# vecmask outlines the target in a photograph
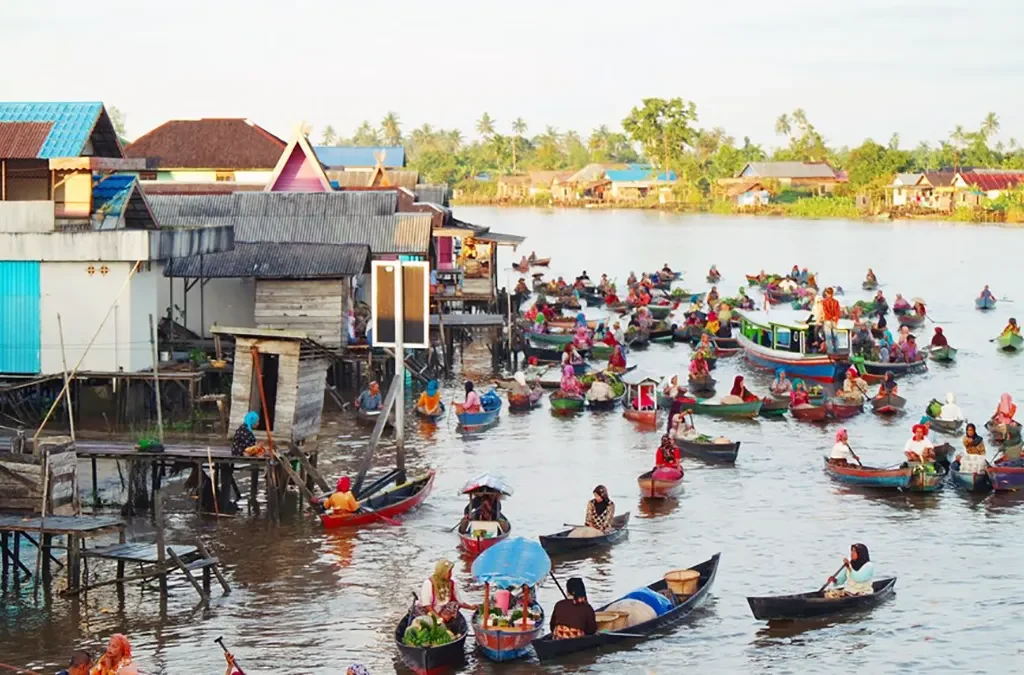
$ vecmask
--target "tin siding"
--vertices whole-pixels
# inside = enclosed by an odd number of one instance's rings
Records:
[[[40,263],[31,261],[0,261],[0,373],[23,374],[36,374],[40,372]]]

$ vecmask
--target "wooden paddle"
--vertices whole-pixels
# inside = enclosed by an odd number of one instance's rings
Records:
[[[244,670],[239,666],[233,655],[232,656],[226,647],[223,642],[223,637],[219,637],[214,640],[221,647],[225,654],[229,656],[231,665],[236,672],[240,675],[246,675]]]
[[[845,569],[846,565],[845,563],[832,575],[831,575],[824,585],[818,590],[819,593],[823,592],[827,588],[831,582],[831,579],[835,577]]]

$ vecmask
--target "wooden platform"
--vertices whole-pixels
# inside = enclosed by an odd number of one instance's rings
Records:
[[[89,550],[82,552],[86,558],[96,558],[142,564],[162,562],[157,544],[135,543],[123,543]],[[173,550],[176,555],[183,558],[196,554],[198,550],[196,546],[180,545],[168,545],[166,549]]]
[[[48,516],[44,519],[38,516],[24,516],[16,514],[0,514],[0,532],[22,532],[61,535],[73,534],[95,536],[107,533],[121,531],[124,527],[124,523],[121,519],[111,517],[83,515],[79,516]]]
[[[80,458],[98,458],[107,459],[167,462],[181,461],[208,463],[208,456],[215,463],[228,463],[237,465],[258,464],[265,464],[268,457],[257,457],[237,456],[232,454],[230,448],[222,447],[187,445],[166,445],[163,452],[144,452],[137,450],[132,442],[104,441],[77,441],[76,446],[77,453]]]

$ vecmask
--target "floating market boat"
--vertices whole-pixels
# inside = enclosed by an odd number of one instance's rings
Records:
[[[409,614],[402,618],[395,631],[395,642],[403,663],[419,675],[435,675],[457,669],[465,662],[465,641],[468,634],[468,625],[465,618],[459,613],[456,618],[453,626],[456,637],[453,641],[437,646],[417,646],[405,644],[404,636],[411,619]]]
[[[361,501],[361,509],[353,513],[325,513],[320,515],[321,525],[326,528],[355,527],[378,523],[410,511],[421,505],[431,493],[436,473],[432,470],[426,474],[419,476],[399,485]]]
[[[721,554],[716,553],[712,558],[690,568],[699,574],[695,591],[690,595],[678,595],[669,589],[669,585],[664,578],[647,586],[647,591],[669,596],[671,607],[653,619],[627,627],[623,632],[600,631],[596,634],[570,639],[555,639],[550,633],[534,641],[533,646],[539,660],[544,661],[579,652],[613,646],[624,641],[643,639],[678,624],[704,603],[716,578]],[[598,612],[605,611],[613,602],[598,608]]]
[[[863,403],[852,403],[840,398],[834,398],[828,404],[828,412],[834,419],[841,420],[853,417],[863,411]]]
[[[961,472],[959,462],[955,462],[951,465],[950,472],[954,484],[970,492],[988,492],[992,490],[992,484],[987,471],[983,471],[974,473],[970,472]]]
[[[941,489],[947,473],[937,462],[932,470],[928,470],[924,466],[911,464],[912,474],[908,489],[913,492],[933,492]]]
[[[788,396],[785,400],[773,398],[765,398],[758,414],[763,417],[783,417],[789,408]]]
[[[640,475],[637,480],[642,499],[665,499],[675,497],[682,492],[684,475],[681,471],[679,478],[675,480],[665,480],[653,478],[653,474],[656,469]]]
[[[585,400],[583,396],[565,396],[561,395],[556,391],[550,395],[549,400],[552,411],[556,414],[572,414],[583,411]]]
[[[875,413],[886,415],[894,414],[903,410],[906,404],[906,399],[899,396],[890,394],[884,397],[878,397],[871,399],[871,404]]]
[[[433,411],[428,411],[418,404],[415,408],[415,411],[418,417],[425,420],[436,424],[440,419],[444,417],[446,410],[445,406],[443,402],[439,402],[438,408]]]
[[[694,414],[703,414],[720,417],[737,418],[753,418],[757,416],[763,405],[763,401],[759,400],[747,402],[731,404],[717,403],[698,400],[693,407]]]
[[[722,439],[726,442],[718,442],[714,439],[706,437],[698,437],[692,440],[687,440],[676,437],[675,442],[682,453],[708,462],[732,464],[736,461],[741,442],[728,442],[727,439]]]
[[[573,335],[566,333],[528,333],[526,336],[530,342],[539,345],[564,345],[572,343],[574,339]]]
[[[1011,442],[1020,442],[1022,428],[1020,423],[1014,422],[1008,425],[1005,434],[999,427],[1002,425],[997,425],[991,419],[985,423],[984,427],[988,431],[993,442],[1000,444]]]
[[[910,363],[901,363],[877,362],[865,360],[860,357],[855,357],[850,361],[861,366],[866,374],[878,376],[884,376],[887,372],[891,372],[896,376],[923,372],[927,371],[927,361],[923,358]]]
[[[382,413],[382,410],[371,410],[369,411],[358,409],[356,413],[357,419],[358,422],[366,426],[375,426]],[[384,426],[386,428],[393,428],[394,424],[394,414],[392,413],[387,416]]]
[[[977,309],[985,311],[995,309],[997,301],[995,297],[990,296],[988,297],[979,297],[975,299],[975,305]]]
[[[1018,466],[1012,467],[996,463],[989,466],[986,472],[994,490],[999,491],[1017,491],[1024,488],[1024,467]]]
[[[928,355],[931,360],[941,363],[950,363],[955,362],[957,354],[957,349],[947,346],[945,347],[939,347],[928,350]]]
[[[873,593],[861,595],[846,595],[836,598],[826,598],[824,589],[802,594],[761,597],[748,597],[747,600],[755,619],[762,621],[787,621],[827,617],[872,609],[893,596],[896,578],[884,578],[872,582]]]
[[[529,394],[523,394],[519,395],[508,393],[509,408],[510,412],[521,412],[530,410],[538,406],[539,402],[543,395],[542,389],[532,389]]]
[[[910,485],[913,471],[909,468],[879,468],[860,466],[848,464],[844,465],[835,464],[825,458],[825,470],[833,479],[843,483],[861,487],[901,489],[906,488]]]
[[[626,388],[626,397],[624,401],[625,408],[623,416],[632,421],[655,427],[657,423],[658,381],[652,378],[633,375],[631,378],[622,378]],[[639,401],[649,401],[651,405],[642,407],[634,404]]]
[[[913,327],[917,327],[923,324],[925,320],[925,315],[921,315],[914,313],[909,313],[905,314],[898,315],[898,320],[901,326]]]
[[[613,410],[623,401],[623,396],[621,394],[610,399],[604,400],[592,400],[588,399],[585,406],[593,412]]]
[[[605,533],[590,537],[572,537],[568,536],[577,528],[568,529],[549,535],[543,535],[539,537],[540,545],[551,555],[556,555],[574,553],[613,545],[622,541],[628,537],[628,525],[631,513],[627,512],[613,518],[612,529]]]
[[[926,415],[927,420],[931,428],[939,432],[954,435],[959,434],[961,428],[964,424],[966,420],[944,420]]]
[[[877,281],[867,281],[867,280],[861,283],[863,290],[872,291],[877,290],[879,285]]]
[[[821,422],[826,420],[828,416],[829,410],[826,404],[815,405],[810,404],[799,406],[790,406],[789,411],[793,418],[797,420],[811,422]]]
[[[1004,351],[1013,352],[1019,351],[1024,343],[1024,337],[1015,333],[1004,333],[995,339],[999,348]]]
[[[476,556],[508,537],[511,530],[511,524],[503,515],[497,523],[499,531],[495,532],[471,529],[474,522],[463,522],[459,525],[458,532],[460,540],[460,549],[469,556]]]
[[[840,320],[836,329],[837,349],[833,355],[816,353],[812,349],[811,332],[814,328],[805,323],[806,315],[774,310],[770,315],[756,311],[737,310],[735,314],[740,318],[741,331],[736,337],[737,342],[744,350],[746,358],[754,365],[774,371],[784,369],[790,377],[829,383],[838,381],[849,366],[843,362],[850,354],[850,333],[854,324],[848,320]]]
[[[493,406],[474,413],[467,413],[462,411],[462,406],[458,404],[454,406],[460,429],[464,431],[477,431],[486,429],[495,424],[498,420],[501,409],[501,401],[495,397],[497,401]]]
[[[598,342],[595,342],[587,351],[587,355],[589,359],[600,361],[608,361],[614,352],[614,346]]]
[[[648,305],[647,308],[655,320],[665,320],[671,313],[674,308],[674,305]]]

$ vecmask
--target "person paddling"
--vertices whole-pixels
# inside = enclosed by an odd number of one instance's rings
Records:
[[[834,445],[829,458],[831,464],[846,466],[853,463],[849,460],[854,460],[858,465],[862,465],[861,461],[848,443],[848,433],[845,428],[841,428],[836,432]]]

